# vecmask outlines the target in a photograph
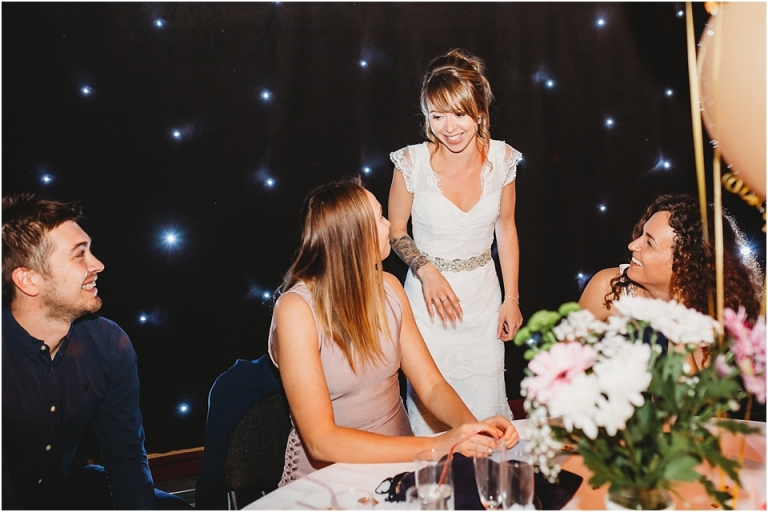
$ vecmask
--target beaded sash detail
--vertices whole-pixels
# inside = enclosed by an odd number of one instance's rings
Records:
[[[441,271],[455,272],[470,271],[481,267],[491,261],[491,250],[490,248],[481,254],[465,259],[445,259],[437,257],[434,257],[422,252],[422,255],[435,265],[437,269]]]

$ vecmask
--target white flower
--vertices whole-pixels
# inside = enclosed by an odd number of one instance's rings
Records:
[[[590,311],[585,309],[572,312],[556,326],[552,329],[559,341],[574,341],[578,340],[586,342],[595,341],[598,335],[605,331],[606,326],[603,322],[597,321]]]
[[[604,338],[594,345],[594,347],[598,352],[598,360],[602,360],[608,358],[612,358],[618,355],[627,345],[628,341],[624,336],[617,334],[612,334],[604,336]]]
[[[605,428],[607,434],[611,437],[616,435],[618,431],[624,429],[626,425],[626,421],[633,415],[635,408],[627,401],[614,398],[608,400],[601,396],[597,405],[597,410],[595,416],[595,423],[600,427]]]
[[[582,373],[575,376],[569,385],[561,387],[556,395],[550,398],[548,405],[549,414],[553,417],[561,416],[565,429],[571,432],[574,427],[580,429],[591,439],[596,439],[598,427],[595,421],[597,410],[597,402],[601,394],[600,385],[595,375],[589,375]]]
[[[643,393],[650,384],[652,375],[649,369],[649,365],[651,354],[651,349],[649,345],[641,342],[630,342],[625,340],[623,348],[612,357],[601,360],[593,368],[594,373],[598,378],[602,392],[611,400],[615,399],[626,400],[638,407],[644,403]]]
[[[551,482],[555,482],[560,471],[560,466],[554,463],[554,455],[560,447],[560,443],[554,437],[548,422],[548,413],[546,408],[533,399],[526,399],[525,407],[528,412],[528,421],[520,434],[526,441],[524,448],[525,453],[532,459],[537,470]]]
[[[609,316],[606,331],[606,336],[625,335],[628,333],[626,327],[628,318],[614,315]]]
[[[708,345],[714,342],[719,325],[715,320],[708,316],[686,307],[674,301],[666,301],[641,297],[623,297],[613,304],[623,316],[632,318],[649,323],[652,328],[664,334],[670,342],[685,344]]]
[[[613,357],[603,359],[596,363],[593,369],[603,395],[598,399],[595,421],[598,426],[605,428],[609,436],[615,436],[618,429],[623,429],[628,419],[634,414],[635,408],[643,405],[645,400],[642,394],[650,384],[652,376],[648,368],[651,352],[650,346],[641,342],[633,343],[623,340],[623,348],[614,353]],[[619,346],[618,340],[614,340],[614,348]]]

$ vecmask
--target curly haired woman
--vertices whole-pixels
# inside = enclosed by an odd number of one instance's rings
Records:
[[[611,303],[623,296],[641,296],[675,301],[709,315],[709,295],[715,296],[715,267],[713,246],[704,242],[699,201],[687,195],[670,194],[660,196],[648,208],[634,229],[633,240],[628,246],[632,253],[630,263],[599,271],[591,280],[584,291],[579,302],[582,308],[590,310],[598,319],[605,320],[611,313]],[[741,305],[753,321],[760,313],[760,297],[763,275],[752,255],[743,256],[740,250],[745,244],[745,237],[729,214],[723,212],[724,306],[737,311]],[[714,241],[714,207],[708,205],[709,240]]]

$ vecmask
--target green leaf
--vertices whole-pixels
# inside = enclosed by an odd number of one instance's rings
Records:
[[[531,331],[527,326],[520,329],[516,335],[514,340],[515,345],[520,346],[527,343],[531,336]]]
[[[558,310],[558,312],[562,317],[566,316],[572,312],[581,310],[581,308],[577,302],[569,302],[562,304]]]
[[[546,310],[540,310],[532,315],[526,327],[532,332],[539,331],[554,326],[559,321],[561,317],[558,313]]]
[[[689,482],[698,480],[701,476],[694,469],[699,465],[699,461],[689,455],[682,455],[675,458],[668,464],[664,473],[664,478],[671,480],[684,481]]]
[[[728,419],[723,419],[715,422],[716,426],[724,429],[734,433],[745,434],[745,435],[752,434],[758,434],[762,432],[761,428],[754,427],[750,427],[748,423],[740,422]]]
[[[727,510],[732,510],[732,506],[726,503],[732,499],[732,495],[728,492],[718,491],[714,483],[702,476],[699,481],[703,484],[708,494],[714,498],[720,505],[722,507]]]

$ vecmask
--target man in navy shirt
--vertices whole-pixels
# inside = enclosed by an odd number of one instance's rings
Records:
[[[101,298],[97,296],[96,280],[104,265],[90,252],[91,240],[77,222],[81,216],[78,206],[25,195],[3,199],[2,255],[3,276],[2,349],[2,508],[67,509],[128,509],[183,508],[187,504],[180,498],[155,490],[144,447],[144,433],[139,405],[139,384],[135,352],[126,333],[116,323],[94,315],[101,307]],[[101,449],[100,466],[92,465],[78,450],[86,425],[92,424]]]

